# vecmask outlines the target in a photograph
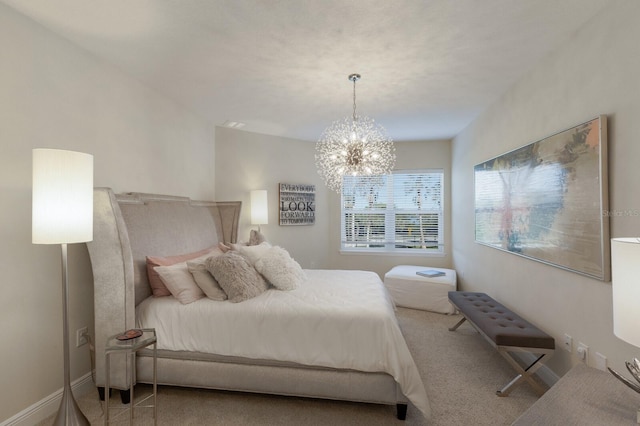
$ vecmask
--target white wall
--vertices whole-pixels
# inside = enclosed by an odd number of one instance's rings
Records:
[[[112,187],[116,192],[129,191],[155,192],[211,199],[215,196],[213,128],[200,119],[87,53],[0,4],[0,215],[0,263],[2,296],[0,300],[0,343],[0,386],[3,390],[0,400],[0,421],[8,418],[62,388],[62,319],[60,247],[31,244],[31,149],[37,147],[69,149],[93,154],[95,163],[95,185]],[[83,325],[93,329],[93,294],[91,269],[85,244],[69,246],[70,282],[70,323],[75,343],[75,330]],[[76,349],[74,343],[71,351],[72,381],[90,371],[88,346]]]
[[[315,168],[315,145],[309,142],[266,135],[220,127],[216,127],[216,160],[215,167],[216,195],[218,200],[241,200],[243,204],[240,218],[239,241],[248,241],[250,230],[258,228],[250,225],[250,191],[256,189],[268,189],[269,224],[261,226],[262,232],[271,243],[285,247],[304,268],[325,268],[329,266],[327,252],[329,225],[329,194]],[[304,226],[280,226],[278,219],[279,183],[312,184],[316,186],[315,202],[316,206],[315,224]]]
[[[453,239],[455,267],[462,276],[461,283],[465,290],[485,291],[554,336],[559,349],[548,364],[560,375],[578,361],[561,349],[564,333],[572,335],[575,347],[580,340],[590,347],[590,364],[595,365],[594,353],[599,352],[608,357],[610,366],[625,371],[623,360],[630,358],[639,351],[616,338],[612,332],[611,283],[603,282],[474,243],[473,166],[495,156],[535,141],[602,114],[609,115],[609,155],[610,211],[637,212],[635,216],[613,217],[611,221],[611,237],[640,235],[640,196],[637,190],[640,173],[637,163],[640,156],[640,46],[637,42],[640,38],[640,1],[621,1],[595,18],[578,32],[570,42],[541,62],[454,140],[452,156],[453,176]]]
[[[449,218],[450,204],[450,141],[396,142],[397,169],[443,168],[445,172],[445,232],[446,256],[436,257],[359,255],[355,254],[343,255],[339,254],[340,242],[340,199],[337,194],[327,189],[315,168],[315,143],[258,134],[244,131],[217,127],[216,132],[216,194],[219,200],[238,199],[243,201],[240,229],[240,239],[248,240],[250,226],[249,207],[249,191],[253,189],[268,189],[269,207],[269,224],[261,227],[270,242],[284,247],[306,268],[336,268],[373,270],[381,276],[393,266],[400,264],[412,264],[451,267],[450,222]],[[279,182],[316,184],[316,224],[309,226],[278,226],[278,186]]]

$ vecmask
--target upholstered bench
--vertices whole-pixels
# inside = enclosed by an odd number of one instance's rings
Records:
[[[518,375],[500,390],[495,393],[500,396],[507,396],[513,387],[522,379],[527,380],[538,394],[542,395],[546,391],[538,382],[533,379],[532,374],[542,365],[541,360],[545,355],[553,353],[555,349],[555,340],[550,336],[513,312],[484,293],[457,291],[450,291],[448,295],[449,300],[459,311],[464,316],[457,324],[448,330],[454,331],[466,320],[496,348],[501,355],[516,369]],[[512,352],[530,352],[539,356],[529,365],[523,368],[512,356]]]
[[[449,269],[427,267],[423,266],[400,265],[394,267],[384,275],[384,283],[397,306],[412,308],[447,314],[454,314],[454,308],[449,301],[447,295],[449,291],[456,290],[457,279],[455,270]],[[442,272],[443,276],[431,277],[425,277],[417,274],[417,272],[430,270]]]

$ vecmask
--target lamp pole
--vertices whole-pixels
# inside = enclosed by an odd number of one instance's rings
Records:
[[[71,389],[70,378],[70,361],[68,311],[68,299],[69,289],[68,281],[67,244],[62,242],[61,247],[62,273],[63,331],[64,361],[64,383],[62,399],[56,418],[53,425],[64,425],[68,426],[83,425],[90,425],[88,420],[81,411],[75,400]]]

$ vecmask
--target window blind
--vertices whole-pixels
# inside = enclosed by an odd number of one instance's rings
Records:
[[[343,182],[341,232],[342,249],[397,251],[442,251],[443,183],[443,170],[430,170],[429,171],[399,172],[384,176],[345,176]]]

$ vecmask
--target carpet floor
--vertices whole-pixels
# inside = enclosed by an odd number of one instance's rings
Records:
[[[448,327],[453,326],[460,317],[402,308],[398,308],[397,315],[402,331],[422,377],[431,404],[432,418],[427,422],[414,406],[409,404],[406,421],[396,420],[394,406],[311,399],[162,386],[158,387],[158,425],[274,425],[345,426],[400,425],[460,426],[464,425],[487,426],[509,425],[532,404],[537,400],[537,396],[527,383],[520,384],[505,398],[496,396],[494,392],[515,377],[515,370],[467,322],[455,332],[449,332]],[[102,407],[96,390],[78,398],[78,404],[93,426],[104,422]],[[136,409],[135,423],[142,425],[152,424],[152,409]],[[111,407],[122,407],[118,392],[114,392],[110,402]],[[150,385],[137,385],[136,398],[149,392]],[[124,414],[111,424],[128,424],[128,414]],[[53,416],[39,424],[48,425],[53,421]],[[114,408],[111,417],[118,413]]]

